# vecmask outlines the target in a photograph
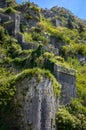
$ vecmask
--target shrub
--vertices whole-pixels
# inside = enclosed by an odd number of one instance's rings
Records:
[[[44,27],[44,23],[43,25],[40,21],[37,25],[37,28],[41,30],[39,31],[42,32],[46,30],[45,25]]]
[[[45,44],[49,42],[48,38],[47,38],[44,36],[38,33],[33,33],[32,35],[32,39],[35,41],[41,42]]]
[[[32,34],[30,33],[24,33],[24,36],[25,42],[32,42],[33,41],[32,36]]]
[[[63,57],[71,57],[69,56],[73,57],[77,57],[78,55],[79,54],[85,56],[86,54],[86,45],[82,44],[74,44],[70,46],[64,46],[62,47],[60,52]]]
[[[32,16],[28,13],[26,13],[26,19],[28,20],[32,19]]]
[[[8,52],[11,57],[14,58],[17,56],[18,56],[18,55],[21,51],[21,46],[20,45],[16,43],[11,43],[13,44],[9,47]]]
[[[3,42],[5,37],[5,32],[4,28],[0,26],[0,42]]]
[[[60,108],[56,115],[56,121],[57,129],[62,130],[73,130],[77,129],[78,130],[80,127],[80,122],[81,124],[80,120],[77,119],[79,118],[77,118],[71,114],[64,108]]]
[[[39,13],[41,9],[38,7],[34,5],[35,6],[31,6],[30,8],[37,13]]]
[[[14,82],[15,84],[14,80],[12,80],[10,79],[14,76],[9,72],[7,72],[4,68],[0,68],[0,104],[1,106],[6,105],[12,100],[15,93],[15,87]]]
[[[5,13],[9,14],[10,13],[15,13],[17,11],[15,10],[11,7],[8,7],[5,11]]]

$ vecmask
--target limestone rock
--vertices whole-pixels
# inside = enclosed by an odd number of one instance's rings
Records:
[[[52,83],[48,78],[41,77],[41,79],[39,79],[36,77],[32,77],[31,80],[28,76],[26,79],[25,77],[22,81],[18,81],[17,84],[17,88],[16,99],[20,107],[18,113],[20,118],[19,119],[20,124],[19,125],[21,130],[55,130],[55,116],[58,106],[58,101],[54,95]]]
[[[0,0],[0,8],[2,8],[10,6],[16,3],[15,0]]]
[[[6,7],[7,6],[6,1],[7,0],[0,0],[0,8]]]
[[[61,94],[60,103],[65,105],[66,104],[70,104],[71,98],[76,98],[77,97],[76,86],[76,85],[75,70],[71,69],[69,69],[69,70],[64,67],[60,66],[55,64],[54,67],[54,73],[57,80],[58,80],[61,85]]]
[[[4,24],[2,23],[7,22],[11,20],[11,17],[8,15],[6,15],[2,13],[0,13],[0,24]]]

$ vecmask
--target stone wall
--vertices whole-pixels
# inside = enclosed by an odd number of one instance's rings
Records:
[[[76,84],[75,71],[72,69],[68,69],[59,65],[56,65],[55,63],[54,68],[54,74],[56,78],[61,85],[61,94],[60,103],[63,104],[69,104],[71,99],[72,98],[76,98],[77,96],[76,92],[77,94],[76,89]]]
[[[21,130],[55,130],[55,118],[56,110],[58,107],[58,103],[56,97],[54,95],[52,83],[48,78],[41,77],[41,79],[37,78],[38,77],[33,77],[29,79],[29,78],[30,77],[26,78],[21,81],[17,82],[17,90],[16,97],[18,105],[20,106],[18,114],[20,124],[19,125]]]

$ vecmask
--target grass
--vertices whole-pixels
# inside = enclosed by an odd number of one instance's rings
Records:
[[[31,33],[26,33],[25,31],[24,36],[25,42],[33,42],[32,35]]]
[[[75,73],[75,71],[72,67],[71,69],[70,65],[66,62],[63,60],[65,59],[59,56],[55,56],[53,53],[45,52],[43,55],[44,58],[46,58],[52,63],[57,64],[55,65],[59,66],[59,71],[60,71],[71,74],[72,75],[76,74]]]

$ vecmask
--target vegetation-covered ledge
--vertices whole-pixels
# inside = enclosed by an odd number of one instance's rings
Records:
[[[15,77],[15,82],[16,82],[25,78],[29,76],[30,77],[35,76],[36,77],[42,79],[40,78],[41,76],[41,75],[48,78],[52,81],[53,89],[54,89],[54,93],[56,96],[60,96],[60,86],[58,82],[55,78],[50,72],[50,71],[43,69],[38,68],[34,68],[32,69],[27,69],[22,72]]]

